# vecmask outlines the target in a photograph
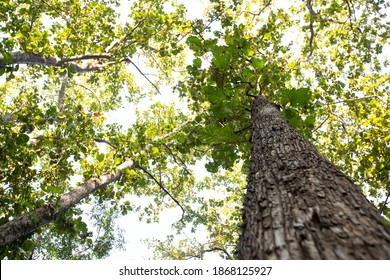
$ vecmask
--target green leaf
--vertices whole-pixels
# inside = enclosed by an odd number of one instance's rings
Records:
[[[311,98],[311,94],[310,93],[309,88],[299,88],[301,89],[291,90],[290,95],[290,100],[292,105],[294,106],[298,105],[299,106],[307,106]]]
[[[202,60],[201,59],[197,57],[197,58],[194,59],[193,62],[194,67],[199,68],[200,68],[202,64]]]
[[[260,71],[261,70],[263,69],[265,64],[266,60],[264,57],[263,59],[257,58],[253,58],[252,61],[252,65],[255,69]]]
[[[11,64],[13,59],[12,58],[11,54],[7,52],[3,52],[3,55],[5,64]]]
[[[28,135],[26,134],[21,134],[17,139],[17,143],[22,145],[26,144],[29,140],[30,139]]]
[[[200,50],[202,47],[202,42],[198,37],[194,36],[190,36],[189,38],[188,36],[187,42],[191,50],[195,51],[195,52]]]
[[[99,162],[103,162],[105,157],[104,153],[98,153],[96,157],[96,158]]]

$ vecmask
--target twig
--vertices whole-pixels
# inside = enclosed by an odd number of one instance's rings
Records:
[[[212,248],[207,250],[202,251],[206,253],[208,252],[221,251],[226,254],[228,259],[232,260],[233,259],[232,257],[225,249],[217,247]]]
[[[96,94],[93,90],[81,84],[75,84],[75,85],[83,88],[89,91],[90,92],[91,92],[98,102],[100,106],[102,106],[100,100]]]
[[[327,115],[327,117],[325,119],[313,132],[315,132],[322,127],[329,118],[329,115]]]
[[[204,253],[212,252],[217,251],[221,251],[226,254],[227,258],[227,259],[231,260],[233,259],[232,257],[225,249],[217,247],[216,247],[205,250],[203,250],[197,255],[188,255],[187,260],[193,258],[197,258],[201,259],[202,258]]]
[[[29,257],[29,260],[32,260],[34,252],[41,238],[41,234],[39,234],[34,243]]]
[[[161,93],[158,87],[148,78],[134,62],[128,58],[123,60],[127,62],[128,62],[133,65],[140,74],[155,88],[160,95],[161,95]]]
[[[390,189],[388,193],[388,194],[379,212],[380,216],[383,212],[384,210],[384,208],[387,204],[389,202],[387,202],[390,196]]]
[[[191,173],[188,169],[184,161],[178,156],[172,152],[172,151],[167,144],[163,144],[164,147],[166,148],[173,158],[175,162],[175,163],[179,165],[179,164],[176,159],[177,158],[180,162],[181,164],[184,168],[186,172],[190,175],[191,175]]]
[[[261,9],[259,12],[255,13],[248,11],[242,11],[241,14],[243,13],[247,13],[253,16],[253,19],[258,16],[259,16],[263,13],[265,9],[271,5],[271,1],[273,0],[269,0]]]
[[[118,148],[118,147],[112,144],[108,141],[103,139],[95,138],[94,141],[99,143],[103,143],[107,144],[113,148],[117,150]]]
[[[375,95],[373,96],[369,96],[363,97],[352,99],[348,99],[336,101],[335,100],[334,104],[341,103],[347,103],[351,102],[360,101],[362,100],[375,98],[380,99],[378,100],[382,101],[379,96],[375,96]]]
[[[141,166],[137,164],[137,167],[147,174],[150,178],[152,178],[155,182],[160,188],[166,194],[181,208],[182,212],[182,216],[180,220],[180,222],[183,222],[184,217],[185,213],[185,211],[181,204],[172,196],[156,178],[149,172],[144,168]]]

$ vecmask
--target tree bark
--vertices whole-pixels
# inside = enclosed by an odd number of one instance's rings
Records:
[[[318,153],[316,149],[284,120],[276,106],[261,96],[257,96],[254,101],[252,111],[252,144],[250,174],[244,206],[243,225],[238,247],[237,259],[390,259],[390,231],[381,221],[381,217],[374,207],[363,195],[354,183],[328,160]]]
[[[129,159],[116,167],[116,172],[105,173],[99,177],[92,177],[69,192],[62,195],[58,203],[53,205],[49,204],[40,207],[34,211],[28,212],[0,226],[0,247],[9,244],[22,237],[24,237],[38,229],[38,228],[56,220],[60,214],[78,204],[80,201],[99,189],[104,188],[110,184],[119,180],[122,176],[125,169],[132,169],[136,166],[136,162],[130,159]],[[154,141],[164,140],[175,134],[191,122],[187,120],[165,135],[155,138]],[[153,146],[153,142],[146,145],[142,150],[146,152]],[[99,138],[99,142],[105,142],[110,145],[108,141],[100,140]]]
[[[4,67],[9,64],[21,64],[38,65],[58,67],[65,67],[72,66],[75,72],[80,73],[85,73],[93,71],[101,70],[112,64],[117,62],[112,62],[102,63],[97,60],[102,59],[109,59],[113,57],[112,53],[89,54],[71,57],[63,59],[56,57],[49,57],[38,54],[31,53],[27,52],[11,52],[12,62],[7,64],[4,56],[0,52],[0,67]],[[73,61],[92,60],[94,61],[86,65],[82,65],[74,63]]]
[[[80,201],[99,189],[101,189],[114,182],[119,180],[121,178],[124,169],[130,169],[134,167],[134,162],[130,160],[123,163],[117,167],[117,171],[115,172],[103,174],[100,178],[96,177],[92,177],[82,184],[69,192],[62,195],[58,203],[53,205],[49,204],[40,207],[34,211],[26,213],[8,222],[0,227],[0,247],[9,244],[22,237],[26,236],[41,227],[55,220],[65,211],[77,205]]]

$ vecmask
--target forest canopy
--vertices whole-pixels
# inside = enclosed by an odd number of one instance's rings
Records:
[[[265,0],[208,0],[201,3],[171,0],[120,1],[116,0],[12,0],[0,2],[0,226],[27,220],[13,240],[1,237],[0,259],[97,259],[107,257],[114,248],[125,248],[125,232],[115,222],[118,217],[136,213],[144,221],[156,224],[162,211],[173,207],[181,213],[170,235],[148,241],[157,259],[203,259],[208,252],[216,252],[224,259],[234,259],[240,230],[243,200],[249,167],[251,143],[251,106],[253,98],[260,94],[278,106],[283,117],[337,167],[351,178],[387,222],[390,218],[389,197],[390,141],[389,74],[390,33],[389,3],[382,0],[279,1]],[[204,178],[197,178],[196,168],[203,164],[208,173]],[[191,4],[204,8],[202,16],[194,17]],[[153,100],[146,109],[134,110],[145,100]]]

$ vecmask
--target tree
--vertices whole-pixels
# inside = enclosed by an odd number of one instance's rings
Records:
[[[136,212],[150,222],[158,220],[158,215],[165,207],[178,207],[183,217],[175,224],[176,234],[206,228],[209,233],[205,242],[189,237],[177,242],[177,236],[169,236],[166,241],[152,240],[158,258],[203,258],[206,252],[220,252],[223,258],[234,258],[238,238],[246,174],[249,178],[246,206],[253,202],[250,191],[258,186],[252,175],[253,168],[259,168],[257,146],[263,139],[253,141],[258,132],[257,123],[267,130],[275,120],[283,131],[295,132],[281,120],[279,114],[262,97],[280,107],[283,118],[362,188],[382,214],[388,218],[387,195],[388,175],[386,117],[388,113],[388,74],[384,71],[388,62],[384,56],[389,31],[383,16],[384,3],[372,1],[338,1],[294,3],[281,7],[271,1],[212,0],[203,19],[185,20],[185,7],[174,2],[150,0],[134,2],[126,21],[118,22],[117,1],[38,1],[20,0],[3,4],[0,9],[3,16],[0,62],[0,73],[7,78],[1,87],[0,104],[0,137],[1,253],[1,258],[105,258],[114,246],[123,246],[121,232],[114,233],[116,216]],[[104,116],[127,102],[135,103],[146,95],[161,94],[160,86],[173,84],[177,77],[174,88],[189,105],[188,114],[157,102],[146,112],[137,112],[135,121],[125,127],[105,122]],[[353,190],[345,196],[357,197],[361,208],[374,218],[375,236],[388,236],[379,219],[362,195]],[[304,226],[317,222],[327,231],[330,217],[336,217],[334,212],[328,214],[310,204],[309,221]],[[343,210],[350,214],[357,235],[363,234],[367,220],[348,205]],[[190,166],[200,160],[206,160],[206,168],[213,175],[197,183]],[[338,174],[335,168],[320,157],[302,137],[296,136],[317,160]],[[389,258],[385,253],[376,255],[370,251],[369,255],[336,255],[341,258]],[[129,195],[153,198],[149,206],[141,207]],[[254,121],[265,110],[275,117],[268,123]],[[289,165],[278,173],[283,183],[296,182],[286,175]],[[318,258],[316,254],[304,255],[289,250],[290,258]],[[328,189],[311,196],[329,203]],[[87,210],[98,228],[92,230],[84,221]],[[248,234],[244,233],[238,255],[247,258],[244,242]],[[224,197],[205,197],[203,190],[215,190]],[[184,56],[192,51],[193,61],[184,69]],[[336,258],[328,249],[319,257]],[[245,213],[245,229],[252,231],[247,226],[251,216]],[[287,258],[278,251],[272,257]],[[260,102],[264,105],[263,111],[255,109]],[[377,239],[364,239],[376,246]],[[152,75],[146,73],[145,66],[152,70]],[[95,206],[85,210],[85,203]],[[343,184],[349,181],[340,175]],[[259,251],[250,256],[260,257]],[[277,131],[270,134],[277,139]],[[278,146],[283,142],[269,142]]]
[[[388,198],[388,170],[385,134],[382,134],[384,126],[379,114],[388,115],[388,75],[380,65],[388,65],[387,58],[382,56],[381,38],[387,34],[381,9],[386,7],[385,3],[361,2],[320,2],[314,9],[312,1],[291,4],[290,8],[278,8],[270,1],[256,1],[246,6],[239,1],[212,1],[214,5],[209,20],[223,29],[212,32],[209,23],[199,23],[188,43],[195,56],[189,71],[192,78],[182,86],[183,93],[191,96],[204,124],[199,136],[212,145],[212,161],[207,164],[211,173],[221,167],[230,168],[238,160],[251,158],[244,212],[243,227],[238,248],[238,258],[251,259],[340,259],[389,258],[389,231],[380,218]],[[303,135],[312,141],[342,169],[362,185],[361,190],[333,165],[326,160],[282,120],[281,116]],[[375,210],[360,193],[362,189],[376,195],[381,187],[385,198]],[[299,27],[308,32],[303,42],[285,35]],[[292,52],[291,46],[303,45],[300,55]],[[243,143],[250,138],[252,145],[251,153]],[[362,121],[369,115],[379,122]],[[371,18],[364,9],[372,11],[375,15]],[[247,133],[252,126],[252,134]],[[367,166],[367,157],[371,165]]]
[[[316,150],[309,142],[298,134],[282,117],[278,107],[267,101],[263,96],[257,96],[252,107],[252,158],[244,211],[244,222],[238,250],[238,258],[243,259],[390,259],[390,231],[382,222],[379,213],[347,176],[321,155]]]

